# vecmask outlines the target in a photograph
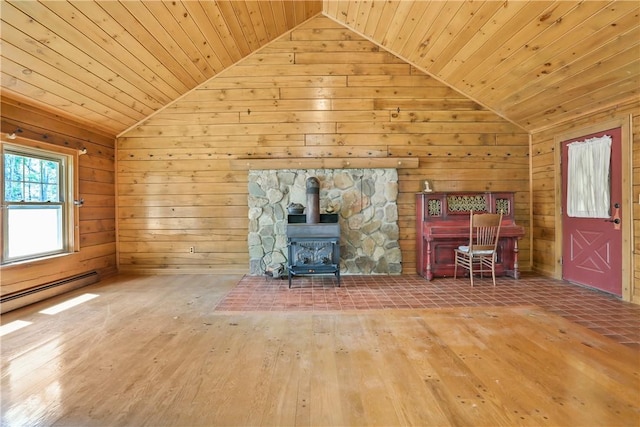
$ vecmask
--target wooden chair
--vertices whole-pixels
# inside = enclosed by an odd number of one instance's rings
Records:
[[[497,247],[502,219],[502,213],[498,214],[474,214],[472,210],[470,213],[469,246],[461,246],[455,249],[455,257],[454,278],[457,278],[457,269],[459,265],[469,271],[471,286],[474,286],[473,279],[474,272],[479,272],[482,278],[484,272],[489,272],[484,268],[489,268],[491,272],[494,286],[496,285],[495,276],[495,265],[497,258]]]

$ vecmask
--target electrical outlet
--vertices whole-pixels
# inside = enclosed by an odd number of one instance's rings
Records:
[[[195,247],[191,246],[190,248],[189,246],[189,252],[191,253],[195,253]]]

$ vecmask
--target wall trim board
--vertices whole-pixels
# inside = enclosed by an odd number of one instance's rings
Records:
[[[349,158],[337,157],[335,158],[299,158],[277,159],[236,159],[230,160],[230,168],[233,170],[262,170],[285,169],[336,169],[391,168],[418,168],[420,159],[407,157],[397,158]]]

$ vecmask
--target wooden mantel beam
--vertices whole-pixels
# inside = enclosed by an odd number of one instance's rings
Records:
[[[410,157],[394,158],[386,158],[298,158],[276,159],[236,159],[230,160],[230,168],[233,170],[265,170],[288,169],[354,169],[377,168],[418,168],[419,164],[419,159]]]

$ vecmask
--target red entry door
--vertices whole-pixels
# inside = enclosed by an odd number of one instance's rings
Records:
[[[622,217],[622,171],[621,128],[615,128],[562,142],[562,175],[563,249],[563,279],[591,287],[620,296],[622,295],[622,227],[626,226]],[[568,217],[567,212],[568,143],[606,135],[612,136],[610,175],[610,207],[609,218],[584,218]]]

